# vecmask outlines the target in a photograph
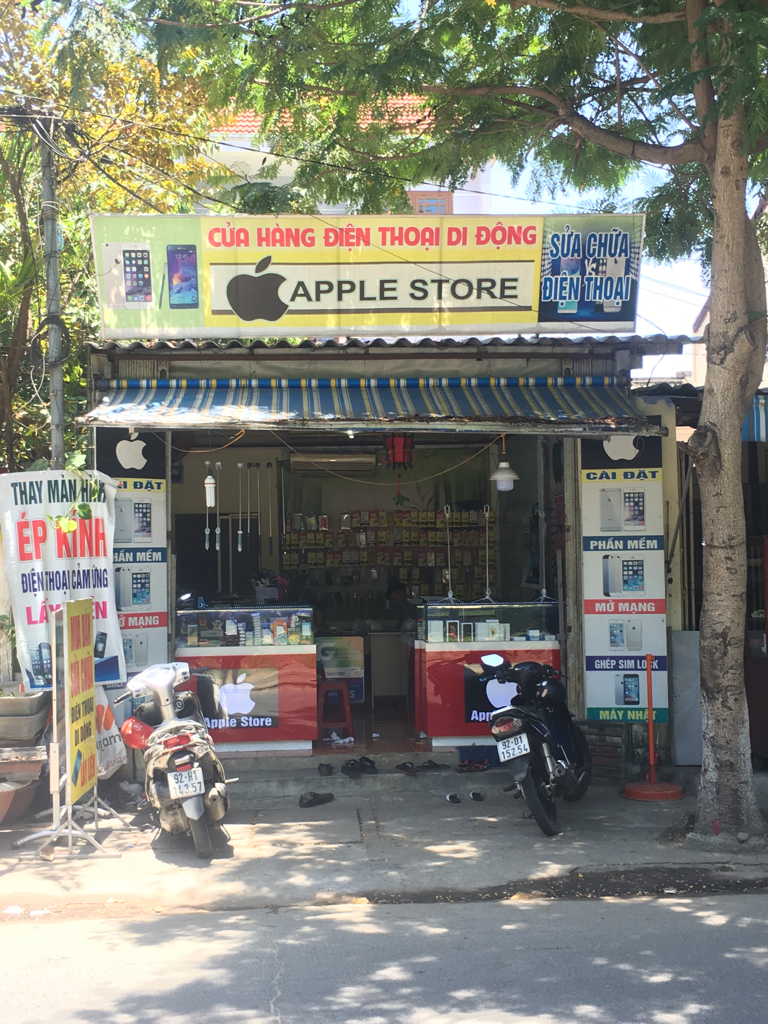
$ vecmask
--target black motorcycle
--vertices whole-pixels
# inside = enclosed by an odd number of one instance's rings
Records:
[[[557,803],[559,797],[568,802],[578,801],[586,793],[591,777],[591,758],[586,738],[568,710],[566,686],[560,673],[551,666],[534,662],[523,662],[513,666],[497,653],[481,657],[485,680],[494,686],[496,697],[509,686],[509,705],[491,713],[490,727],[502,763],[509,762],[514,782],[515,796],[522,796],[541,830],[550,837],[560,832]]]

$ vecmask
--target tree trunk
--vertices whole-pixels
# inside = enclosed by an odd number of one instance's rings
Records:
[[[703,599],[700,628],[701,690],[703,725],[703,753],[695,831],[709,835],[719,832],[765,834],[766,829],[754,793],[744,673],[744,649],[746,606],[746,533],[741,470],[742,424],[762,375],[766,348],[766,295],[762,261],[753,224],[746,214],[747,161],[744,152],[744,117],[741,109],[718,121],[716,157],[710,172],[714,219],[710,320],[707,343],[707,371],[699,426],[688,444],[696,462],[701,494],[703,548]]]

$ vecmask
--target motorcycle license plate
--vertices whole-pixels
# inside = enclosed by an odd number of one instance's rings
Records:
[[[502,762],[530,753],[530,746],[526,733],[520,733],[497,742],[497,747],[499,759]]]
[[[185,771],[168,773],[168,782],[171,799],[182,799],[197,795],[204,795],[204,776],[201,768],[195,768]]]

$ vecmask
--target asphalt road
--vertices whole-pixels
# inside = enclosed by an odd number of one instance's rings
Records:
[[[752,1024],[765,1018],[766,969],[768,965],[768,895],[632,900],[515,900],[505,903],[377,906],[362,904],[241,913],[201,913],[106,920],[0,917],[0,962],[4,965],[0,1020],[21,1024],[356,1024],[683,1024]]]

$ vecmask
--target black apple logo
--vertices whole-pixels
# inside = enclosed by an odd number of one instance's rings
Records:
[[[279,298],[279,287],[286,279],[277,273],[263,274],[272,261],[272,256],[266,256],[255,266],[255,274],[263,276],[238,275],[227,283],[227,298],[233,311],[241,320],[248,321],[259,319],[270,321],[278,321],[284,314],[289,306]]]

